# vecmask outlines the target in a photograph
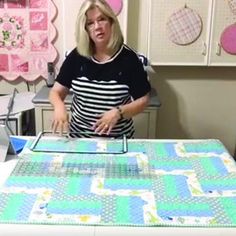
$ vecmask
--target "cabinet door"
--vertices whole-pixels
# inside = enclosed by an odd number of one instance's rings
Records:
[[[36,136],[39,132],[44,131],[50,132],[53,130],[51,129],[53,118],[53,114],[54,112],[52,106],[43,104],[39,105],[38,104],[35,108],[35,112],[36,130]],[[67,105],[67,110],[70,117],[70,109]]]
[[[236,13],[235,16],[229,6],[228,1],[216,0],[214,0],[213,3],[212,27],[211,33],[210,50],[209,65],[220,66],[224,65],[227,66],[235,66],[236,64],[236,55],[233,55],[226,52],[221,46],[220,40],[222,32],[226,29],[225,28],[235,23],[236,23]]]
[[[148,52],[150,61],[152,65],[207,65],[207,56],[209,36],[209,29],[210,25],[212,1],[210,0],[172,0],[174,1],[166,0],[150,0],[150,6],[149,35]],[[168,37],[166,24],[170,16],[175,12],[185,6],[195,11],[201,18],[203,27],[200,35],[197,40],[190,44],[186,45],[178,45],[172,42]]]
[[[46,109],[42,109],[42,118],[43,116],[42,123],[42,130],[45,131],[52,131],[51,127],[53,118],[53,113],[54,113],[52,109],[50,108],[44,108]]]
[[[153,108],[149,107],[150,108],[146,108],[144,111],[133,118],[134,122],[135,131],[134,138],[147,139],[154,139],[156,138],[157,120],[157,112],[158,112],[157,108]]]

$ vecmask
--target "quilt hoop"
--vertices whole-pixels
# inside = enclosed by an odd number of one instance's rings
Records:
[[[174,43],[178,45],[187,45],[192,43],[197,40],[201,33],[202,29],[202,20],[201,18],[196,11],[187,7],[185,7],[178,10],[171,14],[171,15],[168,19],[167,24],[166,22],[167,32],[168,38]]]
[[[121,0],[106,0],[110,6],[113,10],[116,15],[119,15],[123,7],[123,1]]]
[[[221,45],[225,52],[230,53],[228,54],[236,55],[236,23],[225,28],[221,35],[220,39]]]

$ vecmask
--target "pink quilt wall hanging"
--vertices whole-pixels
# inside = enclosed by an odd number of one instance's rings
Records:
[[[0,0],[0,76],[7,80],[14,80],[20,77],[24,78],[25,80],[32,81],[41,76],[45,78],[47,77],[47,62],[55,62],[57,56],[57,52],[53,44],[56,34],[56,30],[53,24],[53,21],[56,15],[56,8],[52,0]]]

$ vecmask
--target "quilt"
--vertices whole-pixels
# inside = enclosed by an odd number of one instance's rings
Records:
[[[35,152],[30,149],[28,144],[22,153],[17,165],[3,186],[0,187],[0,223],[19,224],[49,224],[78,225],[153,226],[236,227],[236,166],[235,162],[221,142],[215,139],[195,140],[128,140],[127,146],[128,152],[121,154],[113,154],[121,148],[121,143],[116,140],[109,141],[96,139],[80,139],[72,140],[46,137],[36,145],[48,151],[40,152]],[[61,150],[63,145],[68,150],[78,151],[73,153],[61,152],[50,152],[51,148]],[[90,150],[91,154],[82,152]]]

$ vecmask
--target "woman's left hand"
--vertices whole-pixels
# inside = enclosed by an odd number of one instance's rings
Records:
[[[114,108],[102,114],[100,120],[99,118],[95,124],[94,123],[93,129],[95,129],[95,133],[99,134],[100,135],[104,134],[109,135],[112,129],[116,124],[120,118],[120,116],[119,112],[117,108]]]

